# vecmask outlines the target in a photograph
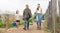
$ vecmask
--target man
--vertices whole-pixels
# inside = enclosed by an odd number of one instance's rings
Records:
[[[24,24],[24,29],[23,27],[24,30],[29,29],[29,22],[28,21],[30,17],[31,19],[32,13],[31,15],[31,10],[29,8],[28,4],[27,4],[25,9],[24,10],[23,14]]]

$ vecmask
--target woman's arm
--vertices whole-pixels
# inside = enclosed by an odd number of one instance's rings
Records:
[[[42,13],[42,9],[40,7],[41,15]]]

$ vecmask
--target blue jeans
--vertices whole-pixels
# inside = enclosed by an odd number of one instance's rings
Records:
[[[27,29],[29,28],[29,24],[28,19],[24,18],[24,28]]]
[[[37,22],[37,27],[41,27],[41,20],[40,20],[38,21]]]
[[[37,27],[41,27],[41,25],[42,15],[39,13],[38,12],[36,17],[37,21]]]

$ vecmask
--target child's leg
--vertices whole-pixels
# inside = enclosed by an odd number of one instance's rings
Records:
[[[19,22],[16,22],[16,27],[19,28]]]

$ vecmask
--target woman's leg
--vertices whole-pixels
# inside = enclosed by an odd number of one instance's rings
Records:
[[[40,29],[41,29],[41,21],[40,19],[37,23],[37,28]]]
[[[37,29],[39,29],[39,22],[37,20]]]
[[[38,20],[37,22],[37,28],[38,26]]]
[[[40,30],[41,28],[41,15],[39,13],[38,18],[38,24]]]
[[[41,29],[41,21],[40,19],[39,26]]]

